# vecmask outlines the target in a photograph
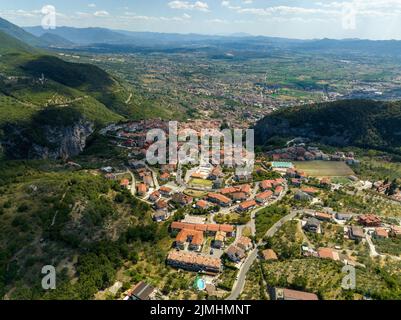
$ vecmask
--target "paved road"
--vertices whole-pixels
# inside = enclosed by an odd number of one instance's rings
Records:
[[[151,172],[153,181],[154,187],[156,190],[160,189],[160,187],[157,177],[157,173],[151,168],[147,165],[146,164],[146,168]]]
[[[370,255],[371,257],[375,257],[379,256],[378,252],[377,252],[375,247],[370,236],[371,235],[366,234],[366,238],[370,251]]]
[[[135,176],[131,170],[128,169],[130,168],[126,168],[128,173],[131,175],[132,181],[131,190],[130,190],[132,195],[137,199],[140,201],[145,203],[149,205],[154,205],[151,202],[137,196],[136,193],[136,180]]]
[[[263,243],[262,239],[258,244],[255,249],[251,251],[241,267],[236,280],[234,284],[233,289],[230,295],[226,300],[235,300],[239,297],[243,290],[245,285],[246,275],[250,268],[257,258],[258,251],[257,247]],[[283,224],[295,218],[299,211],[293,211],[288,215],[282,218],[269,229],[266,233],[265,237],[271,237],[275,235],[275,234],[280,228]]]
[[[257,245],[255,249],[249,253],[247,257],[241,266],[236,280],[231,293],[227,300],[236,300],[241,293],[244,287],[245,283],[246,275],[253,263],[257,257],[257,247],[262,244],[262,239]],[[246,226],[252,227],[251,228],[253,237],[256,232],[256,228],[255,219],[257,212],[258,212],[282,200],[286,194],[288,190],[288,185],[289,184],[285,183],[283,192],[278,198],[271,202],[261,208],[256,209],[251,212],[251,220]],[[274,235],[281,226],[285,222],[292,219],[296,216],[297,212],[295,212],[284,217],[280,220],[267,231],[266,236],[270,237]],[[242,230],[245,226],[244,226],[238,231],[241,231],[237,233],[242,233]]]

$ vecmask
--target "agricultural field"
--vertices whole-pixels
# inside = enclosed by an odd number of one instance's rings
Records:
[[[390,238],[388,239],[374,239],[373,241],[375,245],[377,251],[382,254],[387,254],[398,257],[401,256],[401,239],[395,238]]]
[[[388,273],[383,271],[373,272],[374,268],[378,266],[375,264],[367,268],[358,268],[356,272],[357,280],[357,287],[355,291],[342,290],[341,283],[344,275],[341,271],[343,264],[329,260],[314,258],[304,258],[302,259],[295,259],[263,264],[264,277],[270,286],[290,287],[298,290],[302,290],[315,293],[323,300],[343,299],[361,299],[365,296],[369,296],[375,298],[382,298],[387,296],[392,291],[391,286],[388,280],[390,276]],[[393,285],[399,286],[398,281]]]
[[[269,299],[264,282],[262,270],[262,263],[256,260],[247,274],[244,289],[240,297],[240,300],[265,300]]]
[[[345,162],[321,161],[304,161],[302,162],[294,162],[295,167],[299,170],[303,171],[310,176],[315,177],[344,177],[356,174]]]

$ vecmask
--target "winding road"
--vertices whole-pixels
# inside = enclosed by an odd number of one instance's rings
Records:
[[[245,285],[246,275],[257,258],[258,254],[258,247],[263,244],[263,240],[260,240],[253,250],[250,252],[240,268],[237,278],[234,284],[230,296],[225,300],[235,300],[239,297],[243,290]],[[268,237],[273,237],[283,224],[295,218],[299,211],[294,211],[289,214],[285,216],[278,221],[268,230],[263,238]],[[285,184],[285,189],[280,196],[274,201],[263,207],[258,209],[251,213],[251,222],[254,226],[254,223],[257,212],[266,208],[282,200],[288,190],[288,186],[289,185]]]
[[[230,295],[226,300],[235,300],[239,297],[243,290],[245,285],[246,275],[254,262],[257,258],[258,254],[258,250],[257,247],[263,244],[262,239],[258,244],[258,246],[249,253],[248,256],[244,262],[241,267],[238,275],[233,287],[232,291]],[[265,237],[271,237],[275,235],[275,234],[280,228],[283,224],[295,218],[298,212],[291,212],[290,214],[284,217],[274,224],[266,233]]]

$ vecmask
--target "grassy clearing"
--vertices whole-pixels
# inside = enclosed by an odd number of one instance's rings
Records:
[[[199,179],[191,179],[189,183],[191,184],[189,185],[203,187],[208,187],[208,188],[213,186],[213,182],[209,180]]]
[[[190,189],[185,189],[183,193],[189,196],[196,198],[200,198],[204,197],[207,193],[206,192]]]
[[[356,174],[345,162],[321,161],[304,161],[302,162],[294,162],[295,167],[300,170],[306,172],[309,176],[318,177],[344,177]]]

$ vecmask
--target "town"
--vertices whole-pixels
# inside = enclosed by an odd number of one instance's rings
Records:
[[[122,188],[127,189],[137,198],[151,207],[154,223],[163,223],[171,221],[169,232],[174,239],[171,243],[171,249],[166,257],[166,265],[198,274],[195,284],[196,289],[221,298],[237,299],[244,289],[246,276],[250,266],[255,260],[274,261],[278,259],[277,253],[266,246],[266,237],[273,237],[281,224],[298,221],[306,239],[310,234],[325,235],[325,229],[340,228],[344,239],[358,243],[367,243],[371,257],[386,257],[397,260],[401,259],[398,255],[380,254],[374,244],[377,239],[398,239],[401,235],[400,220],[383,219],[369,212],[356,212],[340,211],[324,206],[323,198],[333,192],[353,188],[362,192],[369,191],[383,196],[392,185],[386,181],[360,181],[351,168],[361,165],[353,152],[337,151],[331,154],[323,152],[317,146],[309,145],[305,139],[295,139],[288,142],[286,148],[274,150],[257,155],[253,172],[247,175],[237,174],[233,166],[226,166],[222,157],[220,164],[207,163],[182,165],[178,164],[149,165],[145,159],[147,150],[153,141],[146,141],[146,130],[157,128],[168,131],[168,122],[160,120],[149,120],[109,126],[101,133],[110,138],[117,147],[127,149],[129,157],[122,172],[110,166],[101,169],[106,179],[119,180]],[[327,247],[317,246],[308,240],[298,246],[301,256],[339,261],[345,265],[364,267],[355,257],[358,252],[347,247],[333,244]],[[283,201],[293,202],[291,210],[260,235],[257,225],[257,214]],[[318,299],[316,295],[306,292],[300,292],[285,288],[266,289],[272,299],[290,299],[293,294],[299,299]],[[180,123],[179,131],[190,128],[199,132],[206,127],[218,131],[222,123],[218,121],[211,122],[195,121],[188,123]],[[237,275],[231,282],[232,288],[221,289],[225,271],[235,269]],[[400,201],[401,190],[396,189],[387,201]],[[134,297],[137,290],[133,289],[126,297]],[[152,287],[147,298],[158,289]]]

